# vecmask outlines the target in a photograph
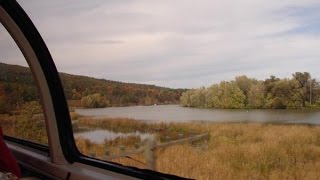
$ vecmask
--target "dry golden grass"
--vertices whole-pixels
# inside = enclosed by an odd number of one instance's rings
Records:
[[[320,179],[320,127],[316,126],[300,125],[278,125],[272,124],[242,123],[175,123],[173,127],[182,129],[186,132],[190,131],[195,132],[210,132],[210,140],[192,144],[175,145],[167,148],[156,151],[156,170],[161,172],[168,173],[190,178],[203,179]],[[141,168],[147,168],[145,165],[138,161],[146,162],[143,154],[132,156],[139,161],[123,158],[111,160],[114,162],[129,166],[133,166]],[[97,149],[97,157],[104,154],[104,148],[109,145],[103,144],[92,144],[89,146]],[[79,149],[83,152],[83,146],[77,141]],[[98,146],[103,148],[99,150]],[[127,143],[123,142],[124,146]]]
[[[206,141],[202,141],[197,143],[177,145],[162,149],[156,151],[156,170],[164,173],[168,173],[190,178],[203,179],[320,179],[320,126],[298,125],[284,125],[249,123],[166,123],[153,124],[127,119],[114,119],[98,120],[86,119],[83,117],[78,117],[78,125],[83,125],[91,127],[97,127],[112,130],[118,132],[127,132],[138,131],[157,134],[158,136],[157,140],[162,141],[162,136],[171,136],[170,140],[187,137],[193,134],[210,133],[210,138]],[[130,150],[135,149],[137,144],[141,144],[141,139],[137,136],[132,136],[128,138],[119,138],[113,141],[106,141],[100,144],[94,143],[82,138],[78,138],[76,142],[79,149],[83,154],[100,158],[107,154],[115,154]],[[133,159],[123,158],[114,159],[112,162],[118,163],[128,166],[133,166],[141,168],[146,168],[145,155],[143,153],[132,156]],[[3,115],[0,118],[0,123],[6,134],[15,133],[16,121],[13,116]],[[177,136],[178,133],[183,133],[185,137]]]
[[[15,131],[14,132],[15,120],[15,116],[11,116],[6,114],[0,114],[0,125],[4,134],[9,135],[13,135]]]

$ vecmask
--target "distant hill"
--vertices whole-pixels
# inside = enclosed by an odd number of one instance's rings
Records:
[[[71,106],[83,106],[83,99],[89,96],[98,95],[108,102],[104,105],[111,106],[145,105],[162,104],[175,104],[179,103],[179,99],[184,89],[175,89],[143,84],[127,83],[102,79],[98,79],[90,77],[78,75],[73,75],[65,73],[59,73],[68,101]],[[17,65],[12,65],[0,63],[0,98],[5,99],[11,106],[15,106],[21,103],[38,99],[36,88],[29,68]]]

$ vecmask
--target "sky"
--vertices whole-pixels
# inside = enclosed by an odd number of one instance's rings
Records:
[[[225,80],[232,80],[235,76],[244,75],[262,80],[274,75],[281,78],[290,77],[295,72],[310,72],[313,78],[320,78],[320,0],[169,0],[154,1],[150,0],[59,0],[51,1],[29,0],[17,0],[29,15],[43,37],[60,72],[64,72],[119,81],[149,84],[175,88],[197,88],[201,86],[207,86]],[[13,60],[19,56],[11,55],[5,42],[0,35],[0,46],[6,53],[5,59]]]

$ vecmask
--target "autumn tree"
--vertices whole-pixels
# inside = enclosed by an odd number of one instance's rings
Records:
[[[87,108],[100,108],[105,107],[109,105],[109,102],[105,96],[101,96],[101,95],[97,93],[97,94],[88,95],[88,96],[82,98],[81,101],[82,105]]]

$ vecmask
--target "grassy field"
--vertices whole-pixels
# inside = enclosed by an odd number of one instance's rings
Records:
[[[167,148],[156,151],[156,170],[161,172],[168,173],[190,178],[203,179],[320,179],[320,127],[316,126],[302,125],[287,125],[244,123],[193,123],[149,124],[138,121],[123,119],[114,119],[94,121],[88,119],[84,119],[78,123],[88,126],[103,128],[113,130],[117,129],[121,132],[128,132],[135,129],[144,132],[155,133],[157,138],[160,142],[163,134],[169,135],[177,133],[184,133],[190,136],[207,132],[210,134],[209,140],[191,144],[174,145]],[[140,142],[139,137],[131,137],[123,139],[119,138],[112,142],[108,141],[101,144],[95,144],[84,139],[78,139],[77,144],[79,148],[84,154],[93,155],[98,158],[104,156],[106,148],[110,154],[122,152],[119,147],[126,147],[126,150],[133,149],[135,144]],[[121,158],[112,160],[113,162],[120,163],[124,165],[146,168],[144,155],[140,154],[131,157],[136,160],[125,158]],[[103,124],[109,124],[104,127]]]
[[[320,126],[302,125],[292,125],[244,123],[164,123],[152,124],[140,121],[129,119],[114,119],[94,120],[87,117],[83,117],[73,114],[73,119],[76,119],[75,127],[97,128],[110,130],[114,132],[118,132],[127,133],[136,131],[153,134],[157,143],[162,143],[170,141],[194,136],[198,134],[209,133],[209,139],[200,141],[195,143],[187,143],[179,145],[175,145],[162,149],[156,150],[156,170],[164,173],[168,173],[190,178],[203,179],[320,179]],[[101,158],[106,155],[112,155],[132,150],[143,146],[143,140],[138,136],[131,136],[124,138],[118,138],[114,140],[107,140],[99,144],[83,138],[77,138],[76,141],[78,148],[83,154],[97,158]],[[0,124],[6,134],[22,137],[46,144],[46,139],[39,137],[45,137],[45,132],[41,123],[26,123],[25,118],[21,117],[14,118],[10,116],[0,116]],[[142,153],[131,156],[131,159],[127,158],[120,158],[111,160],[112,162],[147,169],[145,155]],[[33,129],[33,135],[26,133],[31,131],[19,131],[16,129]],[[34,117],[32,120],[38,122]],[[35,130],[40,127],[42,130]]]

